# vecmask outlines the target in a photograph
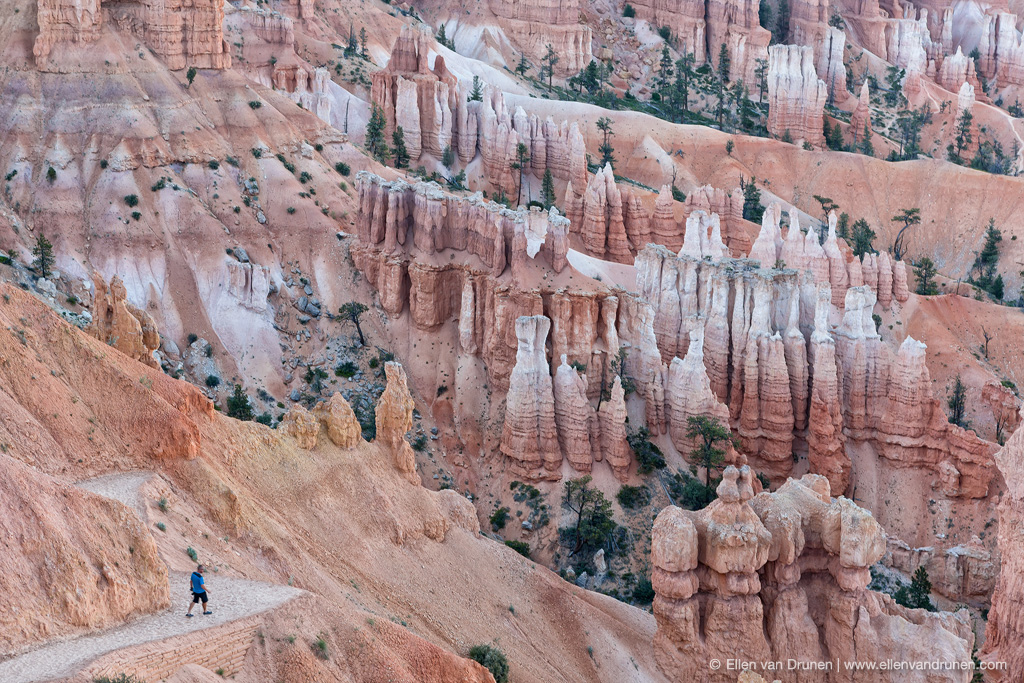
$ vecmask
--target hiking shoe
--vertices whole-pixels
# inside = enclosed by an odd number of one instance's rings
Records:
[[[188,612],[185,616],[190,618],[194,616],[193,614],[189,613]]]
[[[212,613],[212,611],[204,611],[203,614],[206,615],[211,615]]]

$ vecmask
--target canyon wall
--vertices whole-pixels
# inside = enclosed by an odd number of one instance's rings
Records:
[[[39,0],[37,15],[39,30],[33,49],[39,68],[46,70],[51,61],[60,59],[58,44],[63,42],[86,43],[98,40],[104,24],[108,23],[119,31],[130,33],[141,40],[173,71],[191,67],[213,69],[225,69],[231,66],[230,50],[223,36],[224,4],[214,0],[148,0],[137,3],[110,3],[106,7],[98,0],[88,0],[84,3],[67,0]]]
[[[555,67],[555,74],[559,76],[575,75],[592,60],[592,29],[581,21],[581,5],[579,0],[547,0],[524,2],[513,0],[489,0],[489,6],[492,13],[501,19],[500,28],[510,40],[517,44],[524,53],[530,56],[533,63],[538,64],[547,51],[547,45],[551,45],[560,58]]]
[[[770,134],[778,138],[787,137],[797,143],[804,142],[819,148],[824,144],[823,129],[823,112],[828,94],[826,84],[817,77],[813,48],[788,45],[776,45],[769,48],[768,93],[769,111],[767,127]]]

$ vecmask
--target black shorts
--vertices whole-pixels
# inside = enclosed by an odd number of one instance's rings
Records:
[[[193,597],[192,602],[194,604],[201,602],[205,605],[208,601],[208,597],[206,591],[198,593],[192,592]]]

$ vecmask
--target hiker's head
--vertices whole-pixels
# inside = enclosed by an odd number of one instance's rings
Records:
[[[201,564],[197,566],[197,572],[201,574],[204,572],[205,568],[205,566]]]

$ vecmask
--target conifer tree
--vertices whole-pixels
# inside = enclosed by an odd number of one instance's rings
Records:
[[[482,87],[481,82],[478,76],[474,74],[473,79],[473,85],[470,93],[468,97],[468,101],[482,101]]]
[[[54,263],[53,246],[45,236],[41,234],[37,237],[36,243],[32,251],[35,257],[33,264],[37,273],[43,278],[48,278],[51,272]]]
[[[549,208],[555,204],[556,198],[552,174],[551,173],[550,167],[546,167],[543,175],[542,186],[542,193],[544,205]]]
[[[731,59],[728,49],[724,41],[721,45],[719,53],[718,74],[723,83],[727,83],[730,79]]]
[[[408,167],[410,157],[405,143],[404,134],[404,129],[397,125],[392,135],[392,142],[393,146],[392,151],[395,168],[404,168]]]
[[[366,129],[365,146],[370,155],[378,161],[382,163],[391,156],[391,152],[386,142],[384,130],[386,125],[386,122],[383,111],[379,105],[374,104],[372,110],[371,116]]]
[[[521,53],[521,57],[515,69],[516,73],[524,77],[531,67],[529,63],[525,57],[525,53]]]
[[[612,121],[606,117],[601,117],[597,122],[598,129],[602,132],[603,140],[599,148],[601,155],[601,166],[603,167],[610,164],[613,169],[615,164],[614,149],[609,140],[615,135],[611,127]]]
[[[548,87],[549,91],[552,90],[553,73],[554,67],[560,60],[553,48],[551,44],[546,44],[546,53],[542,59],[545,65],[544,70],[544,75],[546,75],[548,80]]]

